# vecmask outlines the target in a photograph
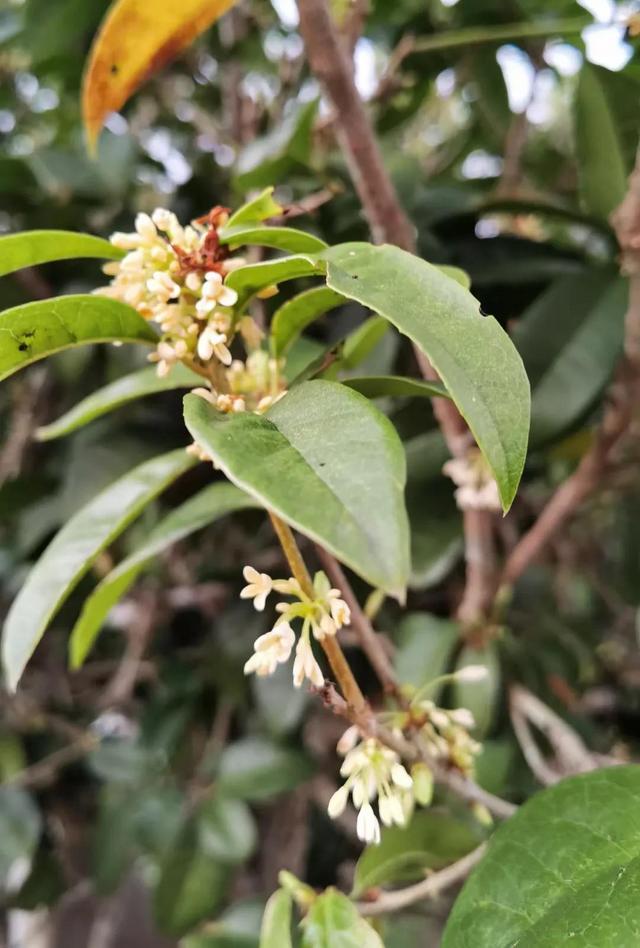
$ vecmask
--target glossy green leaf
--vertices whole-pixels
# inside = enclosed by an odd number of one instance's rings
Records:
[[[252,801],[267,799],[292,789],[310,777],[313,771],[313,767],[307,757],[299,752],[273,743],[263,738],[245,738],[227,746],[221,754],[217,782],[219,790],[229,796]]]
[[[18,861],[29,862],[35,853],[42,827],[42,821],[39,809],[31,796],[21,788],[9,786],[0,787],[0,883],[4,890],[10,877],[11,870]]]
[[[265,907],[260,934],[260,948],[292,948],[291,933],[292,899],[291,893],[284,889],[279,889],[270,896]]]
[[[63,259],[88,258],[120,259],[124,253],[104,239],[89,235],[65,231],[49,230],[38,230],[18,233],[0,237],[0,276],[26,267]]]
[[[610,271],[593,271],[557,280],[525,311],[514,333],[514,341],[522,356],[532,387],[531,445],[536,446],[563,435],[582,419],[603,391],[610,379],[623,347],[624,323],[628,297],[627,281],[613,276]]]
[[[634,948],[640,935],[640,767],[625,766],[591,772],[565,780],[531,798],[510,820],[501,826],[490,842],[488,853],[466,882],[446,926],[441,948],[493,948],[516,945],[520,948]]]
[[[270,185],[259,194],[236,210],[229,219],[226,226],[230,228],[242,225],[257,223],[282,214],[284,209],[273,197],[274,188]]]
[[[184,934],[204,919],[212,916],[222,900],[230,880],[229,868],[210,855],[202,844],[196,818],[187,820],[164,855],[160,869],[160,875],[153,893],[153,904],[154,914],[160,928],[169,934],[177,936]]]
[[[180,540],[231,512],[257,506],[253,500],[233,485],[228,483],[216,483],[206,487],[191,498],[170,512],[152,531],[145,542],[102,579],[85,601],[80,615],[72,631],[69,643],[69,658],[72,669],[80,667],[92,647],[109,611],[133,584],[140,573],[158,555]]]
[[[524,464],[528,439],[530,398],[528,381],[520,357],[506,334],[494,318],[481,316],[478,301],[457,282],[426,262],[395,247],[353,243],[332,247],[321,255],[327,266],[327,284],[348,297],[359,301],[387,319],[416,343],[429,358],[471,429],[495,476],[505,511],[509,508],[518,486]]]
[[[181,448],[145,462],[106,488],[75,514],[58,533],[32,569],[10,610],[3,630],[2,657],[6,679],[10,690],[15,688],[30,657],[54,614],[92,564],[95,559],[163,489],[194,464],[194,459]]]
[[[226,864],[233,865],[240,863],[249,858],[255,848],[257,836],[255,821],[246,803],[240,800],[221,797],[216,797],[201,804],[197,814],[197,821],[200,845],[207,854]]]
[[[321,316],[345,302],[344,296],[325,286],[318,286],[305,291],[291,298],[281,305],[275,312],[272,319],[270,331],[270,336],[275,355],[280,356],[286,353],[308,325]]]
[[[380,844],[366,847],[356,865],[352,896],[359,899],[367,889],[391,883],[405,882],[422,878],[427,870],[436,870],[454,862],[479,845],[483,837],[478,826],[434,809],[416,811],[407,828],[393,827],[383,829]]]
[[[200,384],[202,380],[197,374],[182,364],[176,364],[167,376],[161,378],[153,366],[122,377],[98,390],[79,402],[71,409],[55,421],[38,429],[35,434],[38,440],[47,441],[62,437],[104,415],[136,399],[160,392],[194,387]]]
[[[389,396],[410,398],[450,397],[448,392],[441,383],[427,381],[399,376],[365,376],[345,378],[343,383],[368,398],[375,398]]]
[[[346,369],[351,369],[355,368],[368,358],[368,357],[378,345],[389,330],[389,325],[386,319],[375,315],[369,317],[347,336],[343,344],[340,361],[340,365]]]
[[[254,245],[283,250],[292,253],[315,253],[321,251],[327,247],[326,242],[307,232],[295,228],[252,224],[245,224],[232,227],[227,225],[220,233],[220,243],[237,246],[246,245]]]
[[[391,423],[366,398],[338,383],[316,380],[296,386],[263,416],[246,413],[232,416],[221,414],[196,394],[185,397],[185,421],[192,436],[215,460],[229,479],[301,532],[319,542],[369,582],[398,598],[403,598],[409,571],[409,534],[404,500],[405,460],[402,445]]]
[[[302,948],[384,948],[383,942],[375,930],[359,914],[354,904],[343,894],[330,887],[314,901],[303,922]]]
[[[495,641],[480,649],[467,646],[461,650],[456,663],[456,672],[470,665],[478,665],[484,667],[487,673],[483,679],[475,682],[455,681],[453,686],[454,706],[466,708],[472,712],[475,722],[474,737],[480,740],[488,733],[494,720],[501,695],[501,672],[499,655]]]
[[[38,360],[67,348],[85,344],[107,342],[140,343],[154,343],[157,337],[150,325],[132,308],[125,304],[105,297],[90,295],[76,295],[29,303],[0,313],[0,380]]]
[[[254,264],[250,264],[232,271],[226,279],[226,284],[238,293],[240,304],[244,304],[254,295],[261,290],[288,280],[321,274],[321,270],[312,258],[297,254]]]
[[[575,109],[576,156],[578,166],[581,194],[584,207],[588,212],[605,221],[624,196],[626,189],[626,172],[620,137],[605,91],[596,71],[586,62],[580,71],[576,94]]]
[[[416,612],[405,616],[401,621],[398,628],[398,643],[394,658],[394,664],[399,680],[416,688],[420,688],[447,671],[450,658],[459,640],[460,630],[455,622],[424,612]],[[429,697],[437,698],[439,691],[429,692]]]

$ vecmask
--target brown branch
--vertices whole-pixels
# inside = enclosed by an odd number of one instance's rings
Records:
[[[629,276],[629,301],[625,324],[625,349],[614,378],[601,424],[595,434],[593,444],[583,457],[574,473],[558,488],[528,532],[524,535],[508,557],[502,576],[502,585],[512,585],[538,556],[579,508],[599,487],[615,462],[620,443],[627,431],[640,393],[640,158],[639,154],[624,200],[611,218],[621,249],[621,271]]]
[[[394,694],[398,691],[398,681],[394,670],[378,634],[363,611],[338,561],[320,546],[316,544],[316,550],[318,557],[330,580],[339,589],[351,612],[351,619],[350,626],[356,634],[359,644],[367,657],[385,691]]]
[[[382,892],[375,901],[358,903],[358,910],[362,916],[375,916],[398,911],[423,900],[436,897],[444,890],[464,880],[471,871],[480,861],[484,856],[487,850],[487,845],[483,843],[458,861],[447,867],[428,876],[425,880],[400,890],[388,892]]]
[[[393,184],[385,168],[379,146],[366,110],[355,85],[350,58],[334,27],[326,0],[299,0],[300,26],[312,70],[320,82],[334,110],[337,136],[345,155],[354,186],[359,196],[375,242],[387,242],[416,253],[415,230],[402,207]],[[495,570],[476,569],[477,561],[473,556],[469,562],[469,584],[460,608],[460,618],[465,621],[482,616],[496,589]],[[445,399],[435,399],[434,411],[450,451],[454,457],[464,456],[472,440],[467,427],[453,403]],[[484,550],[493,549],[492,513],[482,511],[473,519],[474,531],[483,535],[471,538],[474,545],[480,544]],[[413,346],[422,375],[429,380],[437,379],[437,374],[424,354]],[[494,563],[492,554],[487,563]]]

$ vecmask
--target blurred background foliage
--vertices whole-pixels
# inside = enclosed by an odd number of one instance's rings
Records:
[[[464,807],[444,794],[413,821],[411,854],[400,830],[386,832],[382,847],[361,857],[349,818],[334,827],[324,812],[338,772],[333,750],[341,725],[291,685],[286,668],[269,680],[245,680],[241,669],[263,620],[237,599],[243,563],[278,571],[281,557],[263,516],[253,510],[234,515],[179,543],[152,563],[114,611],[89,663],[72,675],[65,666],[66,639],[84,594],[147,535],[162,514],[211,478],[198,467],[170,489],[97,563],[43,641],[16,697],[4,696],[0,743],[0,877],[12,945],[37,945],[38,932],[55,930],[59,945],[183,945],[187,948],[256,947],[262,908],[284,867],[318,887],[337,884],[355,890],[415,877],[470,850],[485,831]],[[617,245],[607,217],[622,196],[637,144],[640,84],[628,3],[564,0],[375,0],[353,35],[357,86],[369,102],[387,162],[427,260],[464,267],[483,306],[512,331],[534,388],[531,449],[521,495],[499,531],[506,550],[587,449],[621,345],[627,289],[617,273]],[[79,86],[87,52],[107,0],[6,1],[0,10],[0,232],[56,227],[102,234],[131,229],[135,212],[167,205],[185,222],[217,204],[236,205],[254,190],[274,183],[281,202],[320,204],[305,224],[331,242],[368,238],[367,229],[316,84],[308,74],[294,0],[245,0],[106,123],[96,161],[86,156],[79,116]],[[637,440],[602,490],[552,545],[543,563],[527,571],[498,622],[466,642],[450,618],[463,585],[461,518],[441,469],[447,452],[425,399],[385,403],[407,446],[414,573],[407,615],[384,603],[375,621],[388,634],[401,678],[417,683],[460,662],[486,661],[493,671],[487,685],[460,687],[451,700],[474,709],[485,744],[477,779],[491,791],[519,802],[536,788],[511,729],[504,685],[520,681],[567,719],[594,749],[627,758],[637,752],[640,672],[636,632],[640,590],[640,499]],[[34,444],[33,433],[94,389],[141,364],[141,356],[124,348],[87,347],[60,356],[4,385],[0,410],[0,599],[6,607],[49,538],[78,506],[136,463],[185,442],[179,399],[170,392],[137,402],[53,444]],[[26,270],[0,281],[3,308],[54,294],[88,291],[103,280],[96,262],[82,260]],[[386,925],[387,948],[434,946],[449,903],[445,897]],[[412,371],[411,350],[391,329],[371,347],[358,371]],[[362,323],[363,312],[348,306],[311,329],[308,345],[319,350]],[[548,23],[547,36],[503,38],[505,25]],[[359,652],[348,653],[364,685],[375,692],[375,681]],[[348,33],[350,4],[333,2]],[[471,43],[474,26],[489,34],[487,42]]]

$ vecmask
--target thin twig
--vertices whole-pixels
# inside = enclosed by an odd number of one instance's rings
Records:
[[[98,745],[100,739],[90,733],[83,733],[81,737],[72,743],[53,752],[41,760],[9,777],[3,781],[3,785],[18,786],[22,788],[41,788],[54,782],[60,770],[84,757]]]
[[[580,462],[576,470],[555,492],[531,528],[520,540],[507,559],[502,576],[502,585],[513,585],[579,508],[600,486],[613,465],[619,444],[628,430],[640,393],[640,158],[639,154],[624,200],[611,218],[621,249],[621,271],[629,276],[629,301],[625,324],[625,350],[617,369],[600,426],[596,432],[592,445]]]
[[[385,691],[396,694],[398,687],[398,679],[378,634],[363,611],[356,597],[342,568],[334,557],[317,544],[316,551],[319,559],[332,583],[339,589],[350,610],[351,616],[350,626],[356,634],[361,647],[367,656]]]
[[[374,901],[358,903],[357,908],[362,916],[375,916],[399,911],[418,902],[437,897],[442,891],[464,880],[471,871],[480,861],[484,856],[488,847],[483,843],[461,859],[449,866],[430,875],[423,881],[396,891],[382,892]]]

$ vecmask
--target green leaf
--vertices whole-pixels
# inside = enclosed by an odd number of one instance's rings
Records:
[[[40,359],[65,349],[84,344],[106,342],[155,343],[157,337],[150,325],[131,307],[115,300],[95,295],[76,295],[34,302],[0,312],[0,380]]]
[[[93,258],[120,259],[124,253],[104,239],[89,235],[65,231],[49,230],[37,230],[24,232],[0,237],[0,276],[27,267],[58,260],[78,258]]]
[[[283,250],[293,253],[315,253],[321,251],[327,247],[326,242],[311,234],[301,230],[292,228],[254,224],[247,224],[232,227],[228,225],[220,231],[220,244],[245,245],[255,245]]]
[[[185,421],[192,436],[215,460],[229,479],[301,532],[319,542],[370,583],[401,599],[404,595],[409,569],[409,534],[403,495],[405,476],[405,460],[402,445],[391,423],[366,398],[338,383],[316,380],[297,385],[263,416],[247,413],[232,416],[221,414],[196,394],[185,396]]]
[[[232,271],[226,279],[226,284],[238,293],[240,305],[244,305],[251,297],[261,290],[288,280],[321,274],[321,269],[313,259],[299,254],[244,266]]]
[[[343,383],[368,398],[375,398],[388,396],[409,398],[418,397],[422,398],[429,397],[451,397],[442,383],[426,381],[398,376],[368,376],[366,377],[352,377],[344,379]]]
[[[70,664],[73,669],[81,666],[94,643],[101,626],[110,610],[132,585],[141,571],[159,554],[180,540],[231,512],[257,506],[253,500],[233,485],[228,483],[215,483],[204,488],[194,496],[170,512],[153,530],[145,541],[102,580],[85,601],[79,618],[72,631],[69,644]]]
[[[58,533],[32,569],[11,607],[4,627],[2,643],[2,658],[8,687],[14,691],[27,663],[52,617],[97,557],[164,488],[195,463],[182,448],[145,462],[106,488],[73,516]]]
[[[383,829],[379,846],[367,846],[357,863],[352,896],[359,899],[366,890],[390,883],[405,882],[423,878],[426,870],[436,870],[456,861],[480,844],[483,838],[478,826],[434,809],[417,811],[406,828],[394,827]]]
[[[247,224],[259,223],[269,218],[282,215],[284,208],[273,199],[274,186],[269,186],[254,198],[243,205],[232,214],[227,223],[226,227],[234,227]]]
[[[291,933],[292,897],[286,889],[279,889],[270,896],[265,907],[260,934],[260,948],[292,948]]]
[[[450,658],[459,639],[460,631],[456,623],[430,614],[421,612],[407,615],[402,619],[398,628],[398,646],[395,653],[394,664],[399,680],[406,684],[419,688],[447,671]],[[437,697],[439,690],[434,689],[429,696]]]
[[[5,786],[0,788],[0,885],[5,889],[12,866],[19,860],[31,861],[37,846],[42,826],[40,811],[31,796],[18,787]]]
[[[476,299],[457,282],[426,262],[396,247],[352,243],[330,248],[318,258],[327,262],[327,284],[349,298],[359,301],[384,317],[415,342],[429,358],[473,433],[495,476],[505,512],[509,508],[517,489],[524,465],[528,438],[530,401],[529,386],[520,357],[506,334],[494,318],[482,316]]]
[[[386,319],[379,316],[370,316],[346,337],[342,349],[339,367],[347,369],[355,368],[368,358],[389,330],[389,325]]]
[[[286,353],[304,330],[309,325],[317,318],[345,302],[344,296],[325,286],[318,286],[305,291],[289,299],[276,310],[271,321],[270,336],[275,355],[280,356]]]
[[[179,936],[187,932],[198,923],[214,914],[222,900],[230,880],[229,868],[210,855],[202,845],[196,819],[188,819],[165,854],[160,869],[160,875],[153,894],[154,913],[160,928],[169,934]]]
[[[588,212],[604,220],[608,219],[609,215],[621,201],[626,191],[626,171],[621,141],[605,91],[596,71],[586,62],[581,69],[576,92],[575,111],[576,154],[583,205]]]
[[[624,322],[628,298],[627,280],[613,277],[610,272],[594,270],[556,280],[523,314],[514,333],[514,341],[522,356],[532,387],[531,430],[531,446],[538,446],[566,433],[583,418],[606,387],[623,348]]]
[[[343,894],[330,887],[315,900],[303,922],[302,948],[384,948],[383,943],[376,931],[360,916],[354,904]]]
[[[217,783],[219,790],[227,795],[247,800],[261,800],[269,798],[292,789],[310,777],[313,769],[309,761],[303,754],[270,742],[264,738],[245,738],[226,747],[221,755]]]
[[[39,441],[46,441],[62,437],[104,415],[136,399],[160,392],[195,387],[201,382],[200,376],[182,364],[176,364],[168,375],[162,378],[158,376],[155,367],[149,367],[122,377],[91,394],[55,421],[36,430],[36,436]]]
[[[640,928],[640,767],[625,766],[591,772],[568,779],[532,797],[492,838],[487,854],[471,875],[456,902],[445,931],[441,948],[493,948],[516,945],[526,948],[552,948],[569,945],[574,948],[631,948],[638,943]]]
[[[241,800],[217,797],[202,804],[197,813],[197,820],[200,844],[204,851],[221,862],[233,865],[243,862],[250,857],[255,848],[257,836],[256,825],[248,806]]]
[[[501,694],[501,674],[499,654],[494,641],[478,650],[469,646],[462,649],[458,657],[455,670],[458,671],[470,665],[479,665],[485,667],[487,671],[486,677],[476,682],[455,681],[453,686],[454,706],[466,708],[472,712],[475,722],[473,736],[481,740],[489,731],[494,719]]]

